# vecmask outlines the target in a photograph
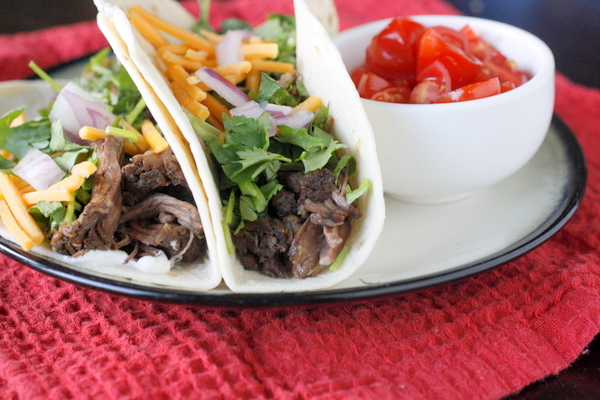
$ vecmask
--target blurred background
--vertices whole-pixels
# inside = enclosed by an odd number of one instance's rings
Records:
[[[493,19],[509,23],[523,28],[538,36],[548,44],[555,54],[557,69],[576,82],[589,86],[600,87],[600,35],[598,31],[600,27],[600,0],[447,0],[464,14]],[[0,34],[41,29],[56,25],[63,25],[96,18],[96,10],[92,0],[0,0]]]

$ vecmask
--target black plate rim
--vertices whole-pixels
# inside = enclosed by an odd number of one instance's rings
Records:
[[[26,252],[4,238],[0,238],[0,252],[17,261],[39,272],[70,283],[115,294],[153,301],[199,306],[222,307],[250,307],[301,306],[344,302],[396,295],[448,283],[469,277],[504,264],[517,258],[535,249],[554,235],[569,221],[582,202],[587,184],[587,167],[583,149],[569,128],[556,114],[552,119],[552,125],[556,130],[566,150],[568,170],[568,177],[562,199],[542,224],[525,237],[503,250],[447,271],[417,278],[382,284],[374,284],[353,288],[285,293],[243,293],[195,292],[155,287],[150,287],[133,283],[117,281],[72,269],[54,262]]]

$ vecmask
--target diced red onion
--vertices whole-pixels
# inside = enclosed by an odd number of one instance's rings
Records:
[[[259,104],[255,101],[251,100],[240,106],[232,108],[229,113],[233,116],[244,116],[250,118],[256,119],[260,117],[265,111],[265,109],[261,108]]]
[[[302,109],[294,110],[292,107],[267,103],[264,109],[255,101],[251,100],[243,104],[230,110],[231,116],[244,116],[250,118],[257,119],[265,112],[269,112],[269,118],[273,124],[269,131],[269,136],[275,136],[277,125],[285,125],[295,129],[304,128],[308,127],[314,117],[314,113],[310,111]]]
[[[242,41],[250,34],[248,31],[240,30],[231,30],[226,32],[221,41],[216,45],[215,49],[218,65],[226,65],[243,61],[242,48],[241,49]]]
[[[81,127],[88,126],[104,130],[109,125],[115,121],[116,116],[110,112],[105,104],[100,100],[92,96],[83,89],[73,82],[68,82],[62,89],[58,95],[49,116],[51,122],[60,121],[66,137],[73,142],[79,144],[84,144],[83,140],[79,137],[78,133]]]
[[[265,105],[265,110],[269,112],[274,116],[286,116],[290,114],[293,110],[293,108],[289,106],[272,104],[273,103],[269,103]]]
[[[203,67],[195,73],[207,86],[216,92],[228,102],[235,107],[243,105],[251,100],[242,90],[212,69],[207,67]]]
[[[287,115],[282,117],[276,116],[272,117],[276,125],[285,125],[295,129],[306,128],[309,126],[314,117],[314,113],[310,111],[303,109],[299,109]]]
[[[50,156],[37,149],[32,147],[13,169],[13,173],[24,180],[37,190],[43,190],[60,181],[65,175],[65,173]]]
[[[257,119],[266,112],[256,101],[251,100],[244,104],[240,106],[234,108],[230,110],[231,116],[244,116],[250,118]],[[276,134],[276,125],[271,114],[268,114],[272,124],[268,132],[270,138]]]

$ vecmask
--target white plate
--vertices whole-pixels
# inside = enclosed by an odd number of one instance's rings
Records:
[[[384,229],[376,247],[365,265],[349,278],[329,289],[311,292],[261,294],[236,294],[223,287],[208,291],[196,292],[168,286],[146,285],[50,261],[38,255],[26,252],[7,240],[0,240],[0,251],[34,269],[70,282],[111,292],[154,300],[203,305],[229,306],[236,305],[246,306],[304,304],[355,299],[394,294],[438,284],[465,277],[500,265],[532,250],[552,236],[568,221],[579,205],[584,193],[586,184],[586,167],[584,157],[578,142],[566,126],[555,117],[542,147],[528,164],[508,179],[459,201],[447,204],[429,205],[410,204],[386,198],[387,217]],[[32,110],[48,105],[46,98],[51,95],[51,89],[42,81],[29,81],[25,85],[21,82],[0,84],[0,96],[11,98],[11,102],[0,101],[0,114],[21,105],[31,105]]]

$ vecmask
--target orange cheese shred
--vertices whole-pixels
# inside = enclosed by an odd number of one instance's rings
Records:
[[[35,246],[34,242],[21,227],[12,213],[6,201],[2,199],[0,202],[0,218],[4,224],[6,228],[13,237],[19,246],[26,250],[30,250]]]
[[[146,10],[143,7],[136,5],[130,8],[131,15],[138,14],[144,18],[153,26],[157,29],[180,40],[196,50],[204,50],[214,55],[214,45],[207,39],[193,32],[173,24],[153,13]]]

